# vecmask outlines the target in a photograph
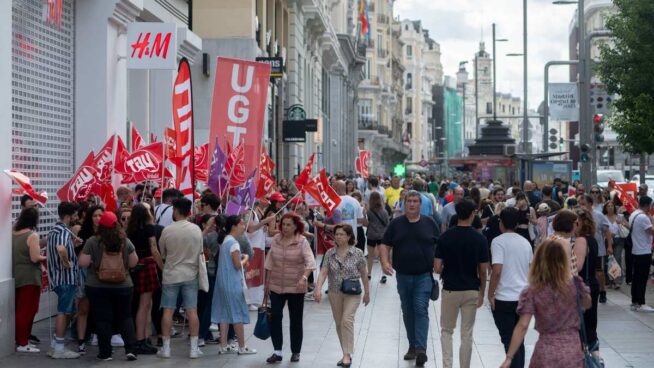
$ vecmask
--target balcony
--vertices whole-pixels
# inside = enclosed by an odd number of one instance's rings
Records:
[[[377,22],[381,24],[388,24],[390,20],[390,17],[387,15],[382,14],[378,14],[377,18]]]
[[[359,117],[358,125],[358,129],[361,130],[375,130],[378,128],[379,124],[377,120],[363,116]]]
[[[377,54],[378,58],[386,58],[390,55],[389,54],[388,50],[384,49],[377,49]]]
[[[392,138],[392,132],[389,128],[385,126],[380,124],[377,129],[380,134],[385,135],[390,138]]]

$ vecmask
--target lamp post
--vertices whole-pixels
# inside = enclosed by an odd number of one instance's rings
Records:
[[[493,121],[497,121],[497,113],[496,90],[496,66],[497,62],[496,57],[496,42],[507,42],[509,39],[496,39],[496,24],[494,23],[492,24],[493,52]]]
[[[528,109],[528,53],[527,44],[528,40],[527,29],[527,0],[523,0],[523,67],[524,71],[523,76],[523,86],[524,90],[523,107],[523,150],[526,155],[527,152],[529,138],[528,135],[529,126]],[[526,178],[526,170],[527,166],[525,163],[525,171],[523,171],[524,180]]]
[[[465,147],[465,136],[466,108],[466,91],[467,77],[467,72],[465,69],[465,65],[469,62],[467,61],[461,61],[459,64],[459,71],[462,72],[466,72],[466,76],[465,79],[462,83],[462,101],[463,99],[462,116],[463,126],[462,126],[464,138],[464,142],[463,144]]]

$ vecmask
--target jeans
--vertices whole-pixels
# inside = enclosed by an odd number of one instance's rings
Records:
[[[117,326],[120,333],[125,343],[125,349],[126,353],[133,353],[135,348],[136,338],[134,325],[131,315],[131,303],[133,288],[99,288],[86,286],[86,294],[89,298],[91,309],[95,318],[96,332],[98,336],[99,357],[106,358],[112,356],[111,338],[113,334],[113,325]]]
[[[282,294],[278,294],[274,292],[270,292],[270,300],[272,312],[272,317],[270,323],[271,334],[274,350],[281,351],[283,346],[283,334],[282,330],[283,308],[288,301],[289,316],[290,318],[290,328],[291,350],[292,354],[299,354],[301,351],[303,336],[303,319],[304,293],[293,294],[289,293]]]
[[[409,343],[409,348],[424,352],[426,352],[429,323],[428,309],[432,287],[432,279],[429,273],[414,275],[403,274],[397,273],[396,277],[397,281],[397,289],[400,297],[403,319]]]
[[[632,304],[643,305],[645,304],[645,295],[652,256],[652,254],[645,254],[643,255],[632,255],[633,261],[633,278],[631,288]]]
[[[514,329],[517,324],[520,317],[517,313],[518,301],[503,301],[495,299],[495,308],[492,313],[495,324],[498,329],[505,352],[508,352]],[[524,341],[515,354],[511,363],[511,368],[520,368],[524,367],[525,355]]]
[[[441,322],[442,330],[441,343],[443,355],[443,368],[452,368],[453,364],[453,333],[458,318],[459,310],[461,313],[461,344],[459,352],[459,360],[461,368],[469,368],[472,351],[472,338],[477,306],[477,301],[479,293],[477,290],[455,291],[443,290],[441,298]]]
[[[199,291],[198,294],[198,313],[200,322],[199,337],[206,340],[214,337],[209,330],[211,323],[211,317],[212,301],[215,285],[215,281],[216,277],[215,276],[208,276],[209,284],[209,292]]]

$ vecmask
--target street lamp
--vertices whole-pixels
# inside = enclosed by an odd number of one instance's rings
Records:
[[[496,55],[496,42],[506,42],[509,40],[505,38],[500,39],[496,39],[496,24],[494,23],[492,24],[493,52],[493,121],[497,121],[497,115],[496,110],[497,112],[496,91],[496,66],[497,62]]]
[[[466,73],[466,80],[463,81],[462,86],[462,101],[463,105],[462,112],[464,138],[464,142],[463,145],[465,145],[465,130],[466,108],[466,93],[467,75],[467,71]],[[459,64],[459,71],[465,71],[465,65],[469,62],[467,61],[461,61]]]

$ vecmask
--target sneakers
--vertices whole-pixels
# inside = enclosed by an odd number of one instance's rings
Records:
[[[137,358],[136,354],[132,353],[127,353],[126,356],[126,360],[129,361],[136,361],[137,359]]]
[[[637,306],[635,311],[639,312],[648,313],[652,313],[654,312],[654,308],[648,305],[644,304],[642,305]]]
[[[78,349],[77,352],[81,355],[85,355],[86,353],[86,347],[85,343],[82,343],[78,345]]]
[[[249,307],[249,311],[258,311],[258,306],[254,304],[250,304]]]
[[[599,299],[599,303],[605,303],[607,302],[606,291],[600,291]]]
[[[409,360],[415,360],[416,358],[416,352],[414,348],[409,348],[403,359],[408,361]]]
[[[122,347],[124,346],[124,342],[121,336],[119,335],[113,335],[111,339],[111,346],[114,347]]]
[[[99,354],[97,357],[96,355],[96,360],[103,361],[111,361],[114,359],[110,356],[106,357],[101,357]]]
[[[219,343],[219,339],[213,338],[212,336],[212,338],[204,340],[205,344],[212,345],[220,344]]]
[[[97,346],[98,344],[98,338],[96,334],[92,334],[90,344],[93,346]]]
[[[233,346],[229,345],[228,345],[224,347],[220,346],[219,347],[218,353],[221,355],[226,354],[235,354],[238,352],[238,348],[234,348]]]
[[[277,354],[273,353],[270,357],[266,359],[266,362],[270,364],[278,363],[282,361],[282,356]]]
[[[137,342],[135,349],[136,354],[145,355],[151,355],[156,354],[158,350],[154,347],[147,344],[146,344],[145,340],[142,340]]]
[[[427,362],[428,358],[425,352],[423,351],[418,351],[416,355],[416,366],[421,367]]]
[[[315,299],[313,295],[313,293],[307,293],[304,295],[304,299],[307,301],[314,301]]]
[[[293,353],[290,360],[292,362],[299,362],[300,360],[300,354],[298,353]]]
[[[37,345],[41,342],[39,338],[33,335],[29,335],[28,339],[28,343],[35,345]]]
[[[198,348],[194,348],[196,349],[191,349],[189,354],[189,358],[194,359],[198,358],[202,356],[203,356],[203,352]]]
[[[242,348],[239,348],[238,351],[238,355],[248,355],[255,354],[257,353],[256,349],[252,349],[246,346]]]
[[[213,323],[212,323],[209,328],[209,329],[211,332],[215,332],[219,331],[219,328],[217,324]]]
[[[205,339],[198,339],[198,347],[204,347],[206,344]]]
[[[62,350],[64,351],[56,351],[56,350],[52,352],[51,357],[54,359],[78,359],[80,356],[80,354],[67,349]]]
[[[170,348],[166,348],[168,349],[161,347],[157,352],[157,357],[165,359],[169,359],[171,357],[171,353]]]
[[[19,353],[39,353],[40,351],[41,350],[32,345],[28,343],[28,345],[21,346],[17,346],[16,348],[16,352]]]

